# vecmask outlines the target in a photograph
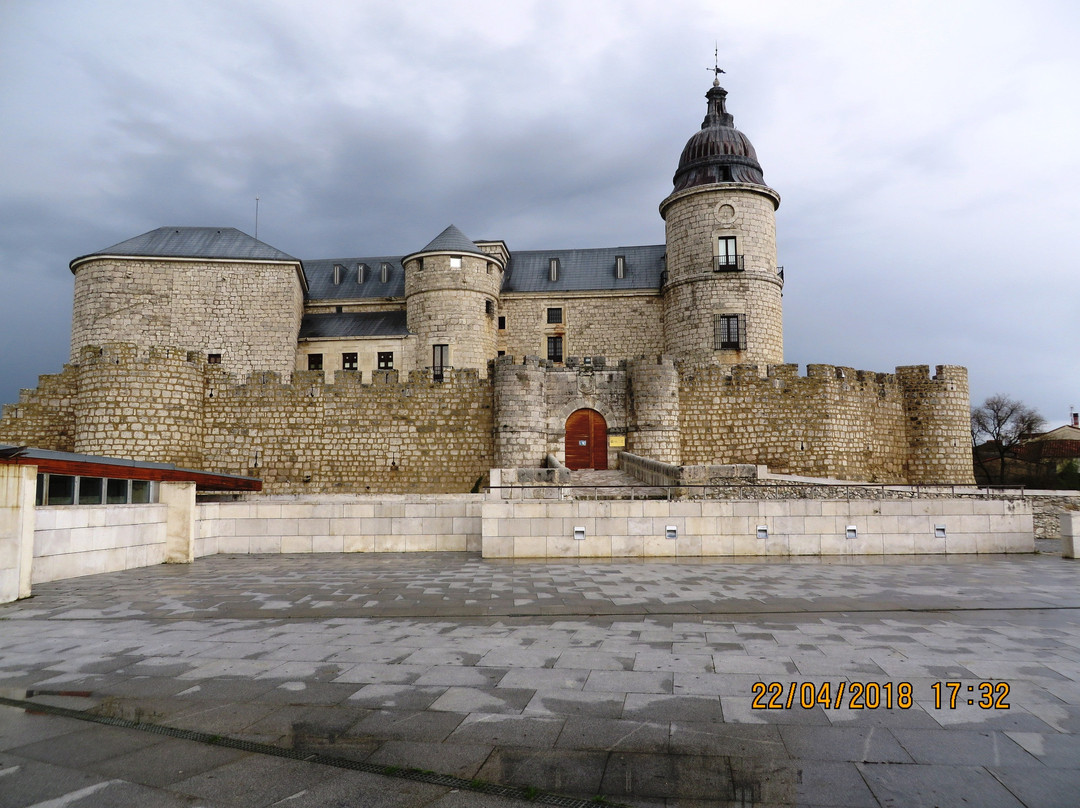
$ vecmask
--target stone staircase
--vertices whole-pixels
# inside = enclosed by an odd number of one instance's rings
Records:
[[[566,491],[569,497],[579,499],[667,499],[667,492],[665,488],[645,485],[627,473],[616,469],[603,470],[587,469],[570,471],[570,488]]]

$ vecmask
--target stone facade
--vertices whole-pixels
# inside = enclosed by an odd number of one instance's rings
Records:
[[[228,228],[160,228],[72,262],[75,281],[72,364],[2,410],[0,440],[261,477],[269,493],[468,492],[493,468],[542,467],[548,462],[615,466],[622,449],[667,464],[754,464],[782,473],[888,483],[972,483],[966,370],[954,366],[898,368],[894,375],[812,364],[804,377],[783,361],[782,274],[777,266],[775,214],[781,197],[766,185],[753,148],[725,110],[726,91],[714,84],[705,121],[684,149],[670,194],[659,206],[667,227],[665,245],[515,252],[502,241],[472,241],[452,224],[420,251],[398,256],[302,261]]]
[[[255,371],[291,372],[305,299],[297,263],[144,259],[123,257],[92,257],[72,264],[75,282],[71,350],[72,361],[77,361],[83,348],[117,342],[137,342],[141,345],[176,348],[221,356],[222,363],[241,375]]]

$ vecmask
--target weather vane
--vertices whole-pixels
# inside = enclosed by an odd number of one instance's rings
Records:
[[[710,72],[714,72],[715,77],[718,82],[718,75],[727,72],[718,67],[718,42],[714,49],[714,68],[707,68]]]

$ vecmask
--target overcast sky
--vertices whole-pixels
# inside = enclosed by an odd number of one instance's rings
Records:
[[[777,216],[779,262],[785,266],[785,354],[787,362],[843,364],[880,372],[910,364],[963,364],[969,367],[973,402],[999,391],[1026,400],[1057,426],[1080,404],[1080,292],[1077,281],[1080,193],[1080,6],[1075,0],[884,2],[673,0],[641,2],[422,2],[182,0],[0,0],[0,401],[10,403],[41,374],[58,372],[68,357],[72,284],[68,261],[163,225],[228,226],[254,233],[255,195],[260,195],[259,239],[301,259],[407,253],[420,248],[452,222],[474,239],[505,239],[511,250],[657,244],[665,237],[657,205],[667,195],[682,146],[701,124],[716,42],[730,111],[756,147],[767,183],[783,196]]]

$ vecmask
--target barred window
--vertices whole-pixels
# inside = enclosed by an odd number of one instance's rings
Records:
[[[714,314],[713,322],[714,328],[714,350],[746,350],[746,340],[745,314]]]
[[[548,360],[554,362],[563,362],[563,339],[561,336],[547,337],[547,346]]]
[[[563,308],[547,308],[547,324],[559,324],[563,323]]]

